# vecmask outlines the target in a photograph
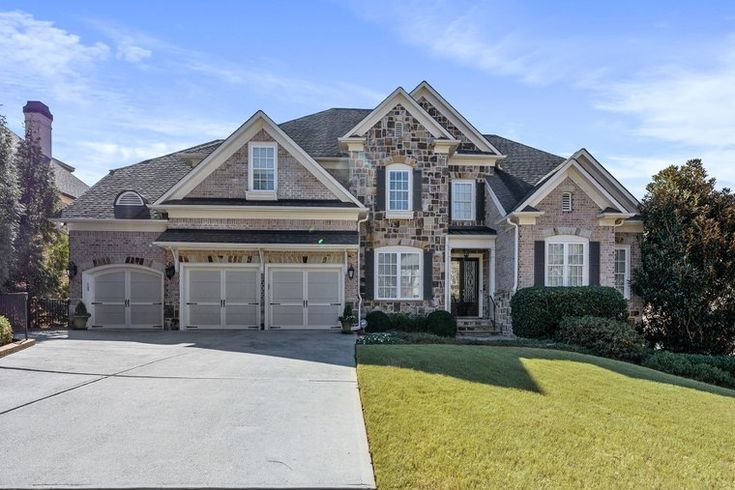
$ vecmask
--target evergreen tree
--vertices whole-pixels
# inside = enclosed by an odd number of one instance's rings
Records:
[[[13,260],[15,256],[14,242],[17,236],[20,211],[18,200],[19,194],[14,158],[14,142],[10,131],[7,127],[5,117],[0,114],[0,293],[5,290],[14,264]]]
[[[641,244],[642,268],[634,275],[633,290],[643,298],[646,305],[644,332],[649,339],[672,351],[718,354],[732,353],[735,348],[735,196],[727,188],[717,191],[715,179],[709,179],[700,160],[691,160],[681,167],[671,166],[659,172],[648,186],[641,213],[644,226],[644,233]]]
[[[50,220],[57,207],[57,198],[49,159],[42,154],[35,128],[26,126],[25,139],[18,146],[16,157],[16,165],[20,190],[20,203],[22,207],[17,235],[15,240],[16,260],[13,277],[15,285],[19,289],[28,291],[31,296],[41,296],[53,289],[53,279],[49,279],[50,272],[46,270],[48,261],[45,255],[45,247],[54,242],[58,231]]]

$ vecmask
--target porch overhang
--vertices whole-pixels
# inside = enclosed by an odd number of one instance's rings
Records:
[[[167,229],[152,244],[165,248],[180,249],[189,249],[236,250],[249,249],[270,250],[337,251],[357,249],[359,245],[359,235],[357,231],[313,230],[218,230],[196,229]]]
[[[469,248],[472,249],[494,249],[496,236],[496,231],[488,227],[480,226],[475,226],[471,227],[450,227],[447,237],[447,245],[449,249]]]

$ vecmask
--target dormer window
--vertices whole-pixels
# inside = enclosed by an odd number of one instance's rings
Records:
[[[144,206],[144,202],[141,196],[137,193],[133,191],[125,191],[119,195],[117,199],[115,204],[119,206]]]
[[[248,186],[247,199],[276,199],[277,183],[278,152],[276,143],[251,143],[249,146],[249,161]]]
[[[573,208],[572,203],[572,193],[570,192],[563,192],[561,198],[561,202],[562,212],[572,212]]]

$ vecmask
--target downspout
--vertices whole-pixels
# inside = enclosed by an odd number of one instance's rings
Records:
[[[357,264],[356,273],[356,278],[358,282],[357,288],[358,302],[358,309],[357,320],[359,325],[362,320],[361,311],[362,303],[363,299],[360,290],[361,266],[360,226],[360,225],[368,220],[369,215],[366,213],[365,217],[358,220],[356,225],[358,234]]]
[[[507,223],[511,225],[515,228],[514,237],[514,283],[512,291],[514,295],[517,290],[518,286],[518,274],[519,236],[519,225],[514,223],[509,216],[506,220]]]

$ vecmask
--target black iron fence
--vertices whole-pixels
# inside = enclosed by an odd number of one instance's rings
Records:
[[[49,329],[68,328],[69,324],[69,300],[60,298],[37,298],[33,297],[30,302],[30,327],[40,329]]]
[[[9,293],[0,295],[0,315],[5,316],[10,322],[14,333],[26,333],[29,326],[29,314],[28,293]]]

